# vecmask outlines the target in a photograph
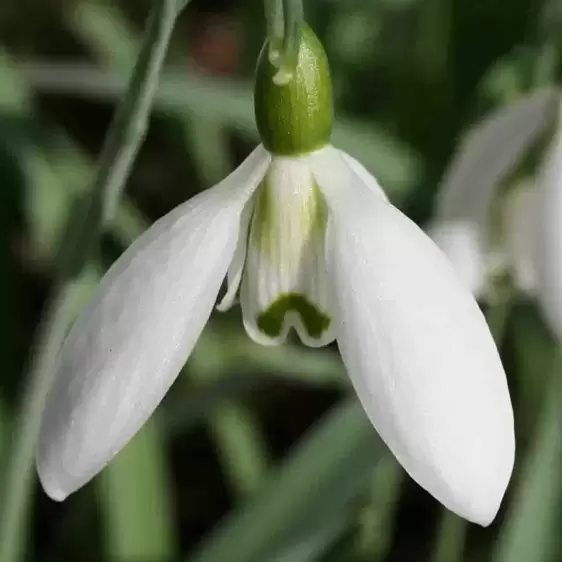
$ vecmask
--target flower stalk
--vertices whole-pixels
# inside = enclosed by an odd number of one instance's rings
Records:
[[[278,69],[273,78],[274,83],[280,86],[288,84],[293,78],[297,67],[303,20],[303,11],[302,0],[264,0],[264,7],[269,45],[268,50],[269,61]]]

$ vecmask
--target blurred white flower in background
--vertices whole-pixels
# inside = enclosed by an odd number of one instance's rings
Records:
[[[495,275],[509,272],[519,290],[536,297],[552,330],[562,340],[562,134],[560,124],[560,93],[552,88],[538,91],[498,111],[473,129],[462,143],[446,173],[440,189],[435,216],[429,230],[430,235],[449,257],[461,279],[477,298],[490,296],[491,281]],[[534,173],[521,180],[506,181],[532,149],[542,144],[545,148]]]

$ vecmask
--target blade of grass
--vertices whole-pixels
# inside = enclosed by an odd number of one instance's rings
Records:
[[[514,372],[517,391],[514,408],[517,413],[519,450],[523,452],[535,439],[537,422],[544,407],[546,393],[548,392],[549,377],[552,367],[553,356],[556,346],[555,340],[545,324],[536,306],[529,302],[521,303],[515,308],[511,332],[511,338],[514,343],[513,352],[515,364]]]
[[[103,509],[104,536],[107,559],[113,562],[125,562],[140,561],[161,562],[174,559],[176,548],[171,507],[163,439],[158,424],[158,418],[154,417],[149,420],[127,446],[101,474],[98,482],[101,493],[100,498]]]
[[[343,517],[339,517],[331,522],[315,533],[311,534],[301,541],[297,541],[269,557],[266,562],[314,562],[322,558],[339,538],[347,527],[348,522]]]
[[[125,23],[121,9],[116,4],[105,3],[90,1],[77,3],[74,9],[66,11],[63,15],[68,15],[71,28],[87,44],[104,63],[115,66],[124,65],[130,65],[138,52],[138,43],[134,38],[135,33],[131,26]]]
[[[9,416],[7,408],[0,395],[0,459],[3,459],[7,457],[6,453],[10,427],[9,422]],[[3,468],[4,462],[1,462],[0,473],[0,480],[3,475]]]
[[[553,554],[558,539],[562,513],[560,507],[562,496],[562,438],[562,409],[559,404],[562,394],[562,352],[558,349],[558,354],[554,362],[550,378],[549,390],[546,394],[533,446],[523,466],[514,500],[509,509],[506,522],[500,536],[492,559],[496,562],[543,562],[554,560]]]
[[[242,404],[230,399],[226,402],[219,403],[218,407],[207,413],[206,417],[216,445],[216,452],[219,458],[229,486],[237,496],[243,497],[252,493],[259,489],[267,474],[268,456],[265,440],[258,423],[250,410]]]
[[[261,491],[253,496],[219,525],[194,556],[189,558],[190,562],[265,562],[285,545],[297,543],[312,535],[325,525],[333,522],[333,516],[341,511],[350,500],[367,487],[372,471],[382,446],[356,400],[348,400],[327,414],[316,426],[312,428],[288,459],[269,479]]]
[[[464,551],[468,526],[467,522],[463,519],[448,511],[443,510],[441,521],[439,527],[437,540],[431,557],[432,562],[460,562],[463,558]]]
[[[76,310],[74,299],[76,284],[83,282],[84,267],[100,231],[115,213],[117,202],[144,134],[158,79],[177,14],[176,0],[163,0],[155,5],[148,25],[146,39],[133,72],[127,93],[118,109],[103,149],[97,174],[89,199],[84,206],[86,213],[82,224],[75,222],[75,232],[68,231],[74,244],[68,246],[58,279],[37,338],[36,353],[31,369],[28,387],[24,394],[19,423],[17,424],[3,488],[2,512],[0,519],[0,561],[15,562],[22,559],[32,483],[34,451],[45,401],[55,371],[56,357]]]
[[[369,492],[369,505],[361,512],[357,551],[361,553],[362,558],[371,562],[380,562],[386,559],[391,546],[395,520],[400,497],[401,486],[406,474],[390,452],[381,456],[373,472],[371,488]]]

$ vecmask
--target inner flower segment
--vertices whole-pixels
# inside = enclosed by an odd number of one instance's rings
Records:
[[[241,291],[241,302],[245,328],[250,336],[260,344],[275,345],[284,341],[291,327],[295,329],[303,343],[312,346],[321,346],[333,340],[326,282],[324,250],[327,221],[327,209],[324,199],[309,170],[305,158],[275,158],[258,191],[249,233],[247,253]]]

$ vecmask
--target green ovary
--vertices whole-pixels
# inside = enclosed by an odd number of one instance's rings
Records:
[[[303,295],[291,293],[279,296],[265,311],[258,316],[257,323],[258,327],[262,332],[271,337],[276,337],[280,335],[282,329],[285,316],[288,312],[293,311],[299,315],[309,335],[314,338],[318,339],[329,327],[331,319],[311,303]]]

